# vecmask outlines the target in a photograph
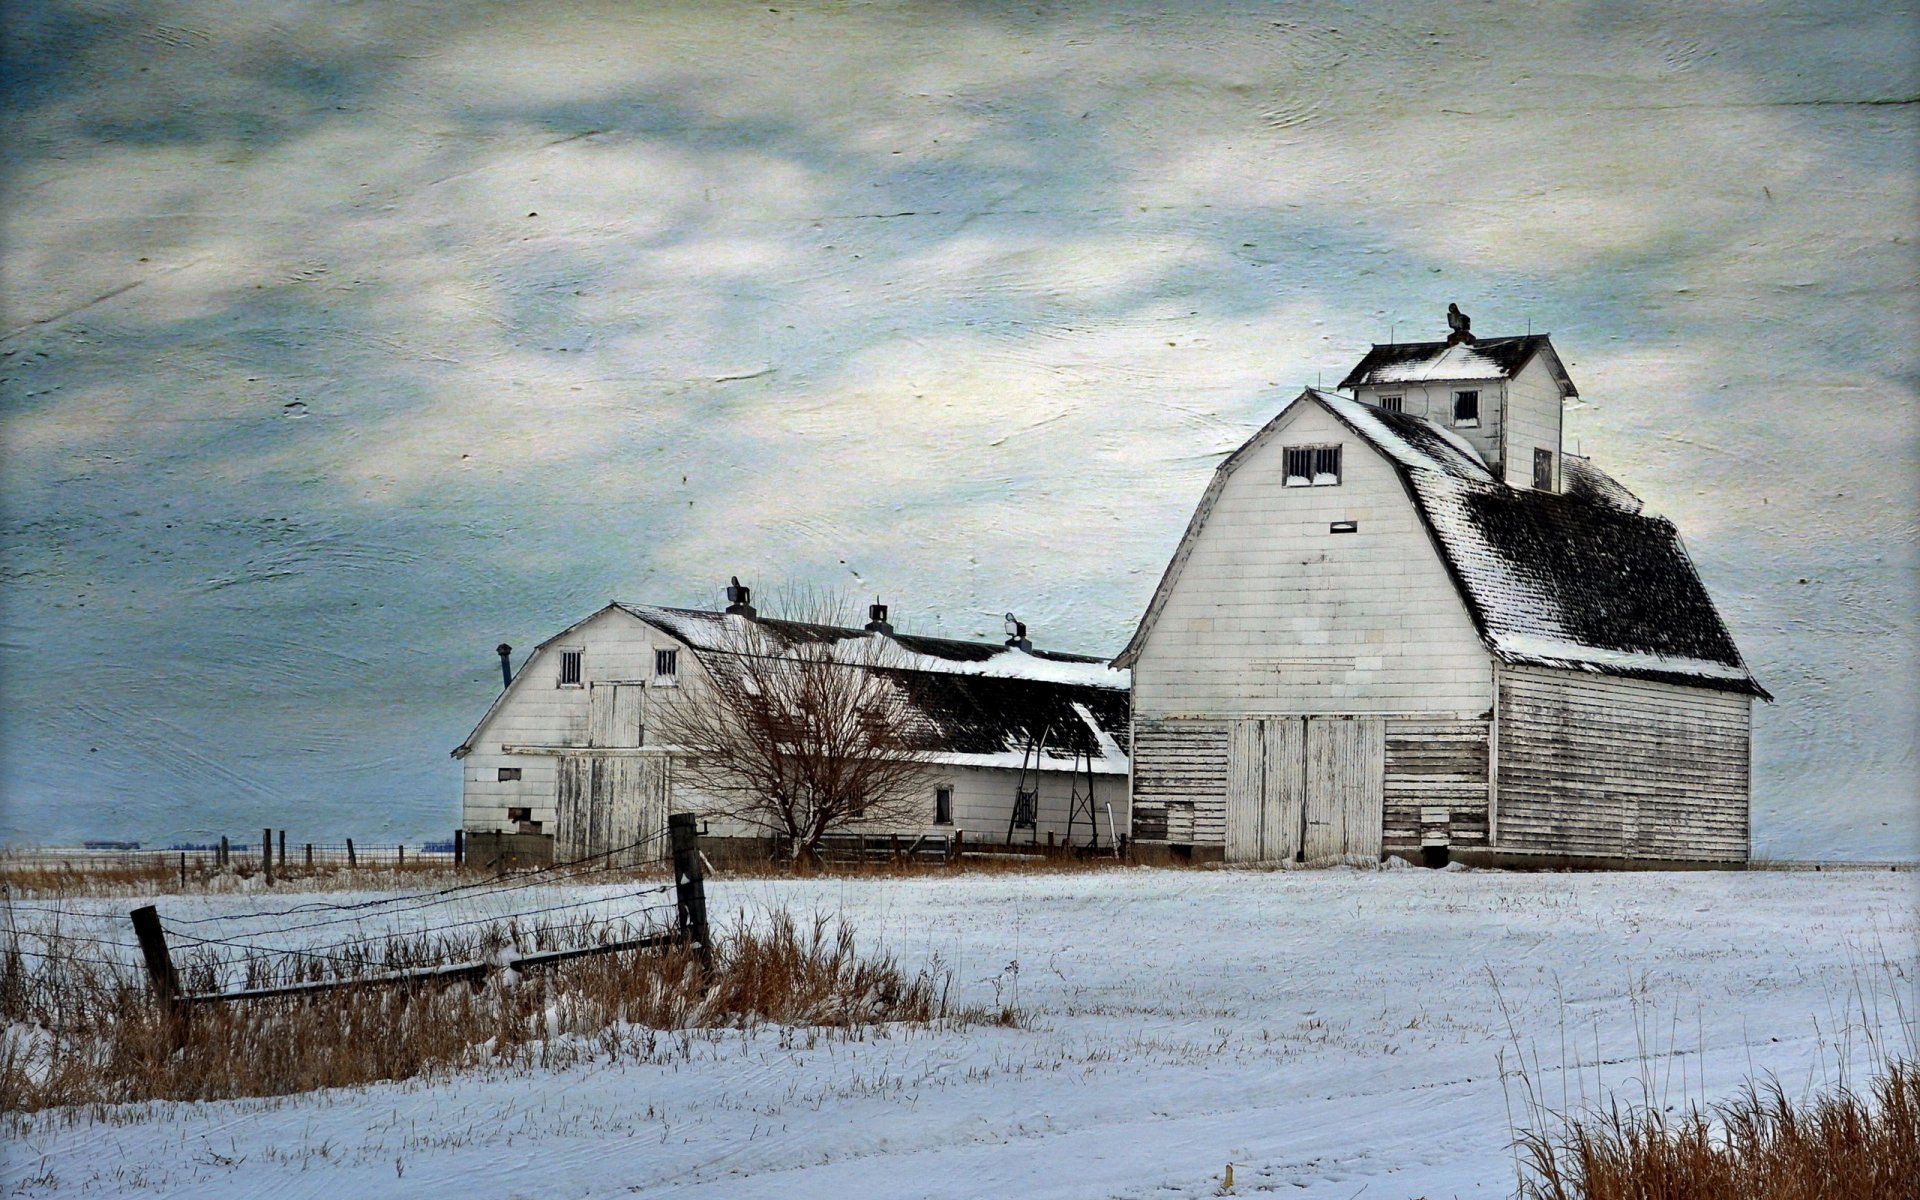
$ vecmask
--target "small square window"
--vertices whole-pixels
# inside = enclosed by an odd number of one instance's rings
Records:
[[[949,786],[937,787],[935,793],[935,808],[934,823],[938,825],[953,825],[952,805],[953,788]]]
[[[1553,451],[1537,448],[1534,452],[1533,467],[1533,487],[1538,490],[1549,491],[1553,490]]]
[[[531,807],[516,807],[508,807],[506,819],[510,822],[523,822],[531,819]]]
[[[1388,396],[1384,395],[1378,398],[1378,407],[1384,411],[1401,414],[1404,410],[1404,398],[1401,394]]]
[[[655,649],[655,670],[656,680],[671,681],[677,678],[678,656],[677,648],[672,649]]]
[[[583,650],[561,650],[558,685],[564,687],[582,685]]]
[[[523,768],[515,767],[500,767],[497,771],[497,782],[518,782],[522,780]]]
[[[1283,456],[1284,486],[1293,487],[1316,486],[1337,486],[1340,481],[1341,459],[1341,446],[1329,446],[1285,447]]]
[[[1456,427],[1478,427],[1480,418],[1479,399],[1481,394],[1476,390],[1464,390],[1454,392],[1453,423]]]

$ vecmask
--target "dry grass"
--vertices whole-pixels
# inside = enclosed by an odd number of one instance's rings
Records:
[[[20,898],[107,897],[138,895],[225,894],[265,887],[258,858],[236,858],[230,867],[218,868],[207,858],[190,855],[184,880],[177,859],[169,861],[146,857],[126,862],[81,858],[74,860],[16,852],[0,852],[0,885]],[[351,867],[341,864],[275,866],[276,885],[290,890],[325,891],[416,888],[473,877],[473,871],[456,871],[445,857],[435,856],[397,866],[392,863]]]
[[[1613,1109],[1602,1115],[1569,1120],[1555,1137],[1532,1131],[1522,1135],[1520,1150],[1530,1176],[1519,1192],[1529,1200],[1648,1200],[1665,1196],[1690,1200],[1820,1200],[1831,1197],[1920,1197],[1920,1065],[1896,1058],[1874,1079],[1865,1098],[1843,1088],[1796,1106],[1775,1080],[1703,1111],[1695,1106],[1676,1118],[1656,1108]]]
[[[140,971],[87,958],[87,944],[35,939],[28,954],[15,939],[5,947],[0,973],[0,1111],[18,1114],[54,1107],[276,1095],[486,1068],[513,1070],[684,1053],[690,1031],[752,1027],[764,1023],[835,1030],[854,1036],[876,1022],[928,1023],[947,1016],[947,976],[938,964],[910,976],[889,956],[861,957],[848,927],[821,916],[804,925],[779,910],[751,927],[739,926],[717,937],[710,970],[688,950],[624,951],[576,959],[543,971],[498,972],[484,984],[364,985],[293,997],[194,1005],[184,1023],[171,1020],[153,1003]],[[190,955],[181,967],[188,990],[210,987],[216,977],[256,985],[324,973],[349,975],[459,957],[512,943],[528,948],[581,937],[580,929],[486,927],[462,938],[380,942],[326,963],[257,955],[224,961]],[[591,936],[614,938],[624,932],[610,925]]]

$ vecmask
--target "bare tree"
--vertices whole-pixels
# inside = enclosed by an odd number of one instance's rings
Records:
[[[922,723],[906,692],[883,667],[889,644],[883,637],[833,627],[845,606],[806,594],[786,608],[810,619],[799,621],[729,615],[720,619],[712,636],[694,650],[705,678],[689,678],[655,723],[663,742],[676,748],[676,771],[708,800],[714,812],[780,837],[797,863],[810,855],[823,837],[864,821],[882,823],[911,819],[919,800],[929,755],[918,733]]]

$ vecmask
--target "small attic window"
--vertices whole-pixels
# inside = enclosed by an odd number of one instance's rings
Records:
[[[1457,427],[1476,427],[1480,424],[1479,390],[1463,390],[1454,392],[1453,425]]]
[[[578,687],[582,685],[583,649],[561,650],[558,685],[562,687]]]
[[[1383,395],[1378,398],[1378,406],[1381,410],[1394,413],[1402,413],[1404,409],[1404,395]]]
[[[1533,458],[1533,486],[1536,490],[1549,491],[1553,490],[1553,451],[1536,447]]]
[[[678,653],[677,648],[655,650],[655,679],[661,682],[672,682],[677,679],[678,665]]]
[[[1340,482],[1341,460],[1341,446],[1290,446],[1284,449],[1284,486],[1293,487],[1318,486],[1337,486]]]

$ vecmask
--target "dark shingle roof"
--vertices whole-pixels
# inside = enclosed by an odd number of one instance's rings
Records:
[[[920,722],[924,748],[958,765],[1015,767],[1029,742],[1044,739],[1043,755],[1049,770],[1069,769],[1076,755],[1089,754],[1097,773],[1124,773],[1130,726],[1129,677],[1111,668],[1104,658],[908,634],[885,635],[879,642],[866,630],[755,617],[754,625],[787,645],[845,643],[845,660],[894,681],[905,693]],[[696,654],[725,653],[731,643],[728,622],[743,619],[709,611],[621,603],[620,608],[687,644]]]
[[[1693,684],[1766,697],[1768,693],[1752,678],[1670,521],[1642,514],[1636,497],[1581,457],[1566,459],[1567,492],[1557,494],[1507,486],[1463,453],[1450,434],[1420,417],[1389,413],[1344,396],[1310,393],[1395,463],[1484,641],[1504,660]]]

